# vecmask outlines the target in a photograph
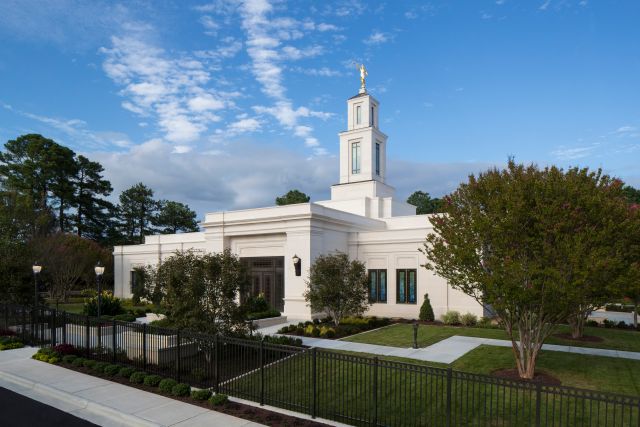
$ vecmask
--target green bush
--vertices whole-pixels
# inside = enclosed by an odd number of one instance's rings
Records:
[[[130,378],[130,377],[135,371],[135,369],[131,367],[122,367],[118,372],[118,376],[121,377],[126,378]]]
[[[459,312],[451,310],[446,312],[446,313],[442,315],[442,320],[444,324],[449,325],[456,325],[460,324],[460,316]]]
[[[111,292],[103,291],[101,299],[101,315],[114,316],[125,313],[120,299],[114,296]],[[86,300],[83,310],[84,314],[91,316],[97,316],[98,296],[96,295]]]
[[[24,347],[24,344],[18,340],[17,340],[5,343],[0,343],[0,351],[15,349],[16,349]]]
[[[195,400],[197,400],[202,401],[207,400],[212,396],[212,392],[211,391],[206,389],[201,389],[203,390],[193,390],[191,393],[191,397]]]
[[[109,365],[108,363],[104,362],[98,362],[91,367],[92,370],[98,373],[102,373],[104,372],[104,368]]]
[[[478,322],[477,326],[483,328],[493,328],[497,327],[493,324],[493,319],[489,317],[481,317]]]
[[[228,401],[228,396],[224,394],[220,393],[211,396],[208,401],[213,406],[218,406],[226,404]]]
[[[168,378],[164,378],[166,379],[161,380],[158,386],[160,391],[166,394],[170,394],[174,386],[178,384],[175,380]]]
[[[51,364],[55,364],[59,363],[60,359],[59,357],[55,356],[50,356],[46,361]]]
[[[428,294],[429,293],[425,293],[424,297],[424,301],[420,309],[419,318],[420,320],[433,322],[435,319],[434,313],[432,308]]]
[[[252,312],[247,314],[246,316],[247,320],[255,320],[268,318],[277,317],[281,316],[281,313],[277,310],[273,309],[269,309],[269,310],[258,312]]]
[[[79,367],[83,366],[84,362],[87,359],[81,358],[83,357],[78,357],[71,362],[74,367]]]
[[[91,368],[98,362],[95,360],[89,359],[85,359],[81,365],[87,368]]]
[[[593,320],[588,320],[587,319],[586,326],[593,327],[598,327],[599,325],[597,321]]]
[[[136,316],[130,313],[124,313],[126,314],[121,314],[114,316],[114,320],[126,322],[135,322],[136,318]]]
[[[177,383],[171,390],[171,394],[178,397],[182,396],[186,396],[190,395],[191,389],[189,385],[190,384],[182,383]]]
[[[121,367],[120,365],[114,364],[110,364],[104,367],[103,373],[108,376],[114,376],[120,371]]]
[[[474,326],[476,325],[478,320],[476,315],[475,315],[471,313],[466,313],[460,317],[460,322],[463,326],[470,327]]]
[[[326,326],[322,326],[320,329],[320,337],[330,339],[335,337],[336,336],[336,332],[334,328]]]
[[[255,313],[265,312],[271,309],[263,293],[258,294],[260,295],[255,296],[251,296],[243,303],[241,308],[243,312],[248,314]]]
[[[72,362],[78,358],[76,355],[65,355],[67,356],[63,356],[62,361],[67,364],[72,364]]]
[[[138,384],[142,384],[144,380],[147,375],[146,372],[142,371],[136,371],[129,377],[129,381],[132,383]]]
[[[143,383],[148,386],[155,387],[157,387],[162,380],[163,378],[158,375],[148,375],[144,377]]]

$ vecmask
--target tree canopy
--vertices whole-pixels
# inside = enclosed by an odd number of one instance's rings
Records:
[[[442,200],[438,198],[431,198],[429,194],[425,192],[421,191],[416,191],[408,197],[407,202],[409,204],[416,206],[416,213],[419,215],[426,214],[430,214],[440,212],[440,208]]]
[[[620,182],[600,173],[574,168],[565,171],[554,167],[540,169],[534,165],[526,166],[510,161],[506,170],[491,169],[477,177],[472,176],[444,201],[442,214],[433,217],[434,233],[428,235],[423,250],[427,258],[425,266],[447,280],[451,286],[473,297],[496,312],[511,339],[519,373],[522,378],[532,378],[538,353],[544,341],[551,333],[555,325],[573,316],[581,316],[593,301],[612,291],[624,269],[624,259],[627,207],[622,195]]]
[[[193,232],[198,231],[199,228],[196,219],[197,215],[195,211],[191,210],[188,205],[179,202],[164,200],[160,202],[160,206],[159,211],[155,223],[161,233],[166,234],[174,234],[180,232]]]
[[[310,201],[310,197],[304,193],[296,189],[288,191],[284,196],[276,197],[275,201],[278,206],[293,204],[302,203],[306,203]]]
[[[340,253],[326,255],[320,255],[311,266],[304,297],[314,312],[326,312],[333,320],[337,326],[346,315],[362,315],[370,305],[368,291],[368,282],[365,264],[357,260],[349,260],[348,254]]]

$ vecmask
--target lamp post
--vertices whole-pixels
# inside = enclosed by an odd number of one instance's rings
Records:
[[[38,285],[37,278],[42,269],[42,267],[37,261],[33,263],[32,269],[34,277],[34,308],[36,308],[38,304]]]
[[[418,330],[418,323],[415,319],[413,325],[413,348],[416,349],[418,348],[417,340]]]
[[[98,303],[97,312],[98,320],[100,319],[101,315],[101,303],[102,299],[101,278],[104,272],[105,268],[101,263],[99,260],[94,269],[96,276],[97,285],[98,293]]]
[[[38,314],[37,310],[38,300],[38,283],[37,278],[43,267],[36,261],[32,264],[32,270],[34,277],[34,297],[33,314],[32,319],[33,323],[31,329],[33,339],[35,340],[36,336],[36,330],[38,323]]]

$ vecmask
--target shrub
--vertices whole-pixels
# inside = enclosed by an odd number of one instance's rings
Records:
[[[460,316],[459,312],[451,310],[446,312],[446,313],[442,315],[442,320],[444,324],[449,325],[456,325],[460,323]]]
[[[281,313],[277,310],[273,309],[269,309],[269,310],[258,312],[248,313],[246,316],[247,320],[255,320],[268,318],[277,317],[281,316]]]
[[[71,364],[74,360],[78,358],[78,356],[72,354],[68,354],[68,355],[63,356],[62,361],[67,364]]]
[[[481,317],[478,322],[477,326],[483,328],[493,328],[494,326],[492,323],[492,319],[488,317]]]
[[[163,378],[158,375],[148,375],[144,377],[143,383],[148,386],[155,387],[157,387],[162,380]]]
[[[627,329],[629,327],[625,321],[619,321],[616,326],[617,328],[622,329]]]
[[[124,313],[126,314],[121,314],[114,316],[114,320],[126,322],[135,322],[136,318],[135,315],[134,315],[130,313]]]
[[[120,371],[121,367],[120,365],[114,364],[110,364],[106,366],[105,365],[103,372],[105,375],[110,376],[114,376]]]
[[[13,330],[0,328],[0,336],[15,336],[16,334],[15,330],[14,332]]]
[[[122,367],[118,372],[118,376],[125,378],[130,378],[130,377],[135,371],[135,369],[131,367]]]
[[[76,355],[76,357],[79,353],[78,349],[76,349],[73,345],[67,344],[60,344],[53,347],[54,351],[62,356],[69,355]]]
[[[103,291],[101,298],[101,315],[112,316],[123,314],[124,310],[120,299],[114,296],[111,292]],[[98,296],[96,295],[85,301],[85,304],[83,309],[84,313],[90,316],[97,316]]]
[[[70,363],[75,367],[79,367],[83,366],[84,362],[87,359],[81,358],[83,357],[79,357],[75,359]]]
[[[89,359],[84,359],[82,366],[86,367],[87,368],[92,368],[97,362],[97,361]]]
[[[276,332],[279,334],[286,334],[290,332],[291,332],[289,326],[285,326],[281,328]]]
[[[295,331],[297,335],[305,335],[305,328],[301,327],[296,327],[296,329]]]
[[[429,293],[425,293],[424,297],[424,301],[420,309],[419,318],[420,320],[425,321],[434,321],[435,319],[434,313],[432,308],[428,294]]]
[[[92,370],[98,373],[103,373],[106,366],[110,365],[109,364],[105,362],[98,362],[91,367]]]
[[[611,321],[612,320],[605,319],[603,322],[604,327],[607,328],[613,328],[615,326],[615,322]]]
[[[178,397],[190,395],[191,389],[189,385],[185,383],[179,383],[175,385],[174,385],[172,389],[171,390],[171,394]]]
[[[466,313],[460,317],[460,322],[463,326],[472,327],[470,326],[475,326],[477,323],[477,316],[471,313]]]
[[[144,380],[147,375],[146,372],[142,371],[136,371],[130,375],[129,380],[132,383],[138,384],[142,384]]]
[[[210,404],[214,406],[218,406],[226,404],[228,401],[228,396],[224,394],[220,393],[211,396],[208,400]]]
[[[16,337],[9,336],[5,336],[0,339],[0,351],[7,350],[16,349],[24,347],[24,344]]]
[[[250,296],[245,302],[242,307],[243,311],[248,314],[253,313],[265,312],[271,309],[263,293],[258,294],[260,295],[254,296]]]
[[[191,393],[191,397],[195,400],[197,400],[202,401],[207,400],[212,396],[212,392],[211,391],[206,389],[201,389],[203,390],[193,390]]]
[[[328,327],[323,325],[320,329],[320,335],[321,337],[330,339],[335,337],[336,336],[336,332],[334,328]]]
[[[170,394],[174,386],[178,384],[175,380],[168,378],[164,378],[166,379],[161,380],[158,386],[160,391],[166,394]]]
[[[588,320],[587,319],[586,326],[593,327],[598,327],[599,325],[597,321],[593,320]]]

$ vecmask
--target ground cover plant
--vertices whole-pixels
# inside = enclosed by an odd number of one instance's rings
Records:
[[[16,349],[24,347],[24,344],[21,339],[15,336],[8,336],[0,336],[0,351],[7,350]]]
[[[282,327],[277,333],[283,334],[330,339],[340,338],[389,325],[391,321],[387,318],[381,318],[373,316],[369,317],[344,317],[337,327],[331,319],[326,319],[302,322]]]

